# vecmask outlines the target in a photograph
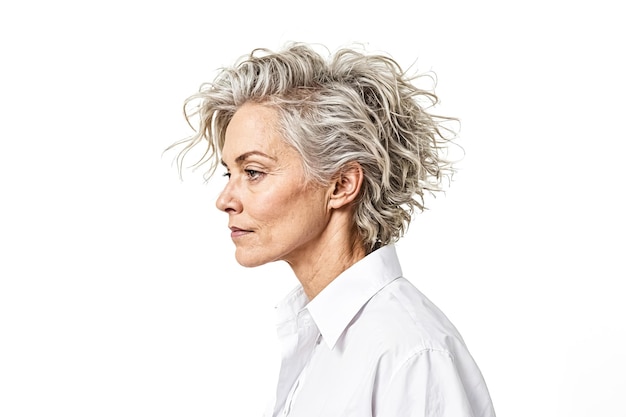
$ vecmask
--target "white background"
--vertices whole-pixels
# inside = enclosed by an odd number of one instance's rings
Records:
[[[182,101],[215,75],[215,70],[257,47],[277,48],[289,40],[324,43],[331,49],[356,41],[391,54],[405,67],[417,59],[417,69],[438,74],[439,112],[462,119],[460,142],[467,154],[447,194],[431,201],[431,210],[417,217],[399,248],[405,275],[445,311],[463,334],[488,383],[498,416],[626,416],[626,336],[624,292],[624,106],[625,82],[623,13],[605,1],[470,1],[406,2],[319,1],[306,4],[283,1],[216,2],[208,0],[163,2],[6,2],[0,7],[0,191],[0,416],[260,416],[274,368],[273,306],[296,282],[284,265],[277,264],[249,270],[236,265],[225,219],[213,206],[222,178],[203,185],[200,172],[187,172],[182,183],[163,148],[190,133],[181,115]]]

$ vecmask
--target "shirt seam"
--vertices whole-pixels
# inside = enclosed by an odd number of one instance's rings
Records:
[[[433,348],[420,348],[416,350],[412,350],[410,354],[400,364],[393,372],[386,387],[384,392],[381,397],[381,403],[385,403],[389,394],[394,381],[402,369],[410,365],[408,363],[414,360],[418,360],[421,356],[427,353],[438,353],[447,356],[452,363],[455,363],[454,356],[448,350]]]

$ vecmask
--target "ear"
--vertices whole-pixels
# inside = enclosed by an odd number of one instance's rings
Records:
[[[330,185],[329,208],[337,209],[348,206],[351,203],[358,197],[363,180],[363,171],[361,166],[356,162],[351,162],[341,169],[338,173],[335,179]]]

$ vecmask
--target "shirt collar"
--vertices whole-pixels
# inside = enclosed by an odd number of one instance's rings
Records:
[[[331,282],[310,302],[306,306],[306,307],[331,351],[352,320],[365,304],[388,283],[403,275],[394,245],[387,245],[371,253],[350,267]]]

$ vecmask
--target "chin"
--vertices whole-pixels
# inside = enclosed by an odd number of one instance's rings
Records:
[[[238,263],[244,267],[251,268],[263,265],[270,261],[266,259],[249,253],[244,253],[246,251],[236,250],[235,254],[235,258]]]

